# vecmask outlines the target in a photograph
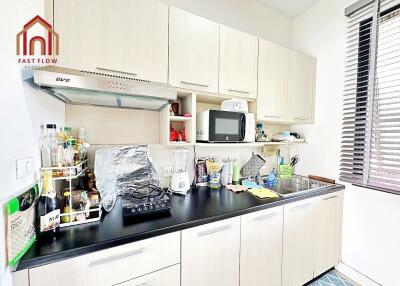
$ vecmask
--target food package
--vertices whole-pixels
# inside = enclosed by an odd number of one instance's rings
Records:
[[[132,190],[135,186],[149,184],[159,185],[159,177],[153,165],[147,145],[134,145],[130,146],[125,146],[106,148],[97,150],[95,154],[95,164],[94,171],[96,178],[96,184],[102,199],[102,205],[107,212],[111,211],[115,203],[117,196],[122,194],[126,191]]]
[[[36,236],[34,224],[35,216],[35,205],[40,192],[37,184],[21,195],[12,199],[6,204],[7,218],[7,247],[8,263],[11,268],[15,268],[21,258],[36,240]]]

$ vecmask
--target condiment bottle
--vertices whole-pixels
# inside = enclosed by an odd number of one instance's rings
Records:
[[[70,193],[71,192],[67,191],[63,193],[63,208],[62,213],[68,213],[68,215],[61,216],[61,222],[64,223],[69,223],[71,220],[70,215],[69,213],[71,212],[70,199]]]

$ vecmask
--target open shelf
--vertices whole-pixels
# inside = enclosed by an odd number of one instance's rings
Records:
[[[178,96],[177,101],[179,104],[179,115],[171,114],[171,104],[167,105],[160,113],[160,140],[161,144],[169,146],[181,146],[194,145],[196,138],[195,134],[196,94],[193,93],[178,92]],[[183,137],[183,132],[185,137],[183,141],[171,141],[171,130],[179,132],[178,136],[174,134],[174,139],[179,136]],[[190,114],[192,116],[190,117],[181,116],[181,114],[186,114],[184,113]]]

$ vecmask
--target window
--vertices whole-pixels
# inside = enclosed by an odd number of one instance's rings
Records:
[[[388,0],[363,1],[364,6],[351,13],[348,20],[348,32],[347,39],[345,85],[344,90],[341,165],[340,177],[342,181],[386,191],[400,193],[400,1]]]

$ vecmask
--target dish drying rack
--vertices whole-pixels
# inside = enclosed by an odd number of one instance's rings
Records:
[[[68,188],[70,193],[69,200],[70,212],[62,212],[63,210],[60,211],[60,227],[64,227],[82,224],[92,222],[99,221],[101,216],[102,207],[100,203],[98,207],[80,211],[75,211],[72,209],[73,203],[73,194],[72,196],[73,188],[72,181],[80,177],[85,173],[88,168],[87,165],[88,159],[87,159],[74,166],[62,167],[41,167],[41,172],[51,170],[52,174],[57,173],[57,171],[67,171],[67,174],[72,174],[69,176],[54,176],[53,174],[52,180],[57,181],[63,180],[68,182]],[[79,214],[89,214],[92,212],[98,212],[98,217],[91,218],[87,218],[84,220],[77,221],[76,219]],[[62,222],[62,218],[69,215],[69,222]]]

